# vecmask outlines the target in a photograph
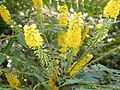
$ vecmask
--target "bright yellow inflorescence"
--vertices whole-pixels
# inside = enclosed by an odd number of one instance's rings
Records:
[[[59,18],[59,24],[57,25],[61,26],[66,27],[68,23],[68,8],[65,4],[64,6],[60,6],[60,10],[59,11],[61,12]]]
[[[70,72],[70,76],[74,75],[76,73],[84,67],[93,57],[93,55],[91,54],[87,54],[85,57],[74,65]]]
[[[38,7],[43,8],[43,1],[41,0],[32,0],[34,4],[34,7]]]
[[[105,8],[104,9],[104,14],[107,18],[108,17],[114,18],[114,22],[116,22],[116,19],[119,14],[120,8],[120,0],[110,0],[107,4]]]
[[[2,6],[4,5],[0,6],[0,14],[4,21],[8,24],[14,21],[11,20],[11,18],[10,13],[6,7],[7,6]]]
[[[6,73],[5,75],[7,79],[7,80],[9,83],[11,87],[18,87],[20,85],[20,81],[18,80],[16,76],[11,73]]]
[[[30,48],[33,47],[38,47],[42,45],[43,44],[42,41],[43,41],[42,37],[41,37],[38,29],[35,28],[37,28],[36,24],[33,24],[29,26],[27,25],[24,26],[24,34],[26,43]]]
[[[76,14],[73,14],[73,18],[70,20],[69,27],[67,32],[67,36],[68,40],[67,45],[69,47],[73,47],[76,52],[78,52],[80,46],[81,40],[81,27],[83,23],[82,16],[82,14],[80,13]]]
[[[60,50],[62,52],[66,52],[67,48],[67,47],[71,47],[75,50],[76,54],[79,50],[79,48],[81,44],[81,27],[83,23],[82,17],[83,19],[83,17],[81,13],[77,13],[79,14],[74,14],[73,13],[72,18],[69,23],[69,27],[67,31],[61,31],[58,35],[58,45],[62,47]]]

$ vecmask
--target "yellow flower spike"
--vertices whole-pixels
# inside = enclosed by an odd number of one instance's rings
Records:
[[[5,73],[5,75],[7,79],[8,83],[9,81],[10,86],[14,88],[19,86],[20,85],[20,81],[18,80],[16,76],[11,73]]]
[[[30,25],[31,26],[25,25],[24,28],[24,34],[26,43],[30,48],[33,47],[38,47],[42,45],[43,44],[43,40],[42,37],[41,37],[38,29],[35,28],[38,27],[34,24]]]
[[[58,45],[62,47],[60,50],[62,52],[67,52],[64,50],[67,50],[67,47],[73,47],[76,53],[80,50],[79,49],[81,41],[81,26],[83,25],[82,14],[80,13],[76,14],[72,14],[72,18],[73,17],[70,21],[68,30],[66,31],[60,31],[58,35]]]
[[[41,0],[32,0],[34,4],[34,7],[38,7],[43,8],[43,1]]]
[[[87,54],[83,59],[79,61],[74,65],[70,71],[69,75],[70,73],[70,76],[72,76],[84,67],[93,57],[93,55],[91,54]]]
[[[110,0],[107,4],[105,8],[104,9],[104,15],[107,17],[114,18],[114,22],[116,22],[117,16],[119,15],[120,7],[120,0]]]
[[[60,10],[59,11],[61,12],[59,16],[59,24],[57,25],[61,26],[66,27],[68,23],[68,8],[65,4],[64,6],[60,6]]]
[[[79,47],[81,42],[81,28],[77,27],[79,28],[73,28],[73,30],[71,29],[69,29],[67,33],[68,39],[67,46],[69,47],[73,47],[76,53],[79,51]]]
[[[1,7],[0,5],[0,14],[4,21],[8,24],[13,22],[13,20],[11,20],[10,12],[8,11],[7,7],[2,5]]]

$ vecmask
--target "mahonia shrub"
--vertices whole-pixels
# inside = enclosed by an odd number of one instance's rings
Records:
[[[11,89],[30,90],[71,90],[76,89],[74,90],[91,89],[102,90],[111,88],[109,84],[113,81],[117,83],[120,81],[119,70],[110,69],[100,64],[94,65],[92,64],[105,58],[107,56],[111,54],[120,49],[120,45],[117,45],[113,48],[106,52],[103,52],[104,54],[97,57],[96,53],[99,47],[104,46],[104,41],[108,36],[110,29],[113,24],[117,22],[117,18],[119,14],[120,8],[120,0],[110,0],[104,8],[100,7],[103,11],[100,15],[94,13],[90,15],[95,14],[97,18],[98,22],[93,18],[87,14],[89,10],[87,10],[84,12],[77,7],[81,7],[83,3],[88,3],[84,1],[80,3],[81,0],[78,0],[79,3],[75,0],[68,2],[70,0],[29,0],[28,2],[24,0],[16,4],[24,6],[19,9],[17,14],[13,13],[10,13],[12,9],[16,10],[14,4],[12,8],[7,7],[7,0],[2,0],[4,1],[0,1],[0,16],[2,20],[2,23],[11,29],[11,35],[8,34],[0,33],[0,45],[1,43],[0,50],[0,65],[1,63],[0,72],[0,83],[1,81],[0,89],[6,89],[13,88]],[[112,88],[114,89],[118,89],[120,85]],[[12,1],[10,2],[16,3],[16,1]],[[84,10],[87,6],[83,5],[85,6]],[[13,17],[18,17],[17,19]]]

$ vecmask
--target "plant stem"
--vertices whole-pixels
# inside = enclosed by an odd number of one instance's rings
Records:
[[[92,61],[85,66],[91,65],[91,64],[104,58],[117,50],[119,50],[120,45],[119,47],[118,45],[117,47],[109,51],[102,56]]]
[[[24,72],[16,71],[12,71],[13,73],[23,74],[28,75],[34,75],[32,73]],[[7,72],[12,72],[9,70],[5,69],[1,68],[0,67],[0,71]]]
[[[13,38],[18,36],[18,33],[17,35],[7,36],[6,38],[0,39],[0,42],[8,39]]]

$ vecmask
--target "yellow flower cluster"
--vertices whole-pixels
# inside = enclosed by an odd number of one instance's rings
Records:
[[[0,5],[0,14],[4,21],[8,24],[14,21],[11,20],[11,18],[10,13],[7,8],[7,7],[2,5],[1,7]]]
[[[42,41],[43,41],[42,37],[41,37],[38,29],[35,28],[37,28],[36,24],[33,24],[29,26],[27,25],[24,26],[24,34],[26,43],[30,48],[33,47],[38,47],[42,45],[43,44]]]
[[[20,81],[18,80],[16,76],[11,73],[6,73],[5,75],[7,79],[7,80],[9,83],[11,87],[18,87],[20,85]]]
[[[68,23],[68,8],[65,4],[64,6],[60,6],[60,10],[59,11],[61,12],[59,18],[59,24],[57,25],[61,26],[66,27]]]
[[[84,67],[93,57],[93,55],[91,54],[87,54],[83,59],[76,63],[70,71],[70,76],[74,75],[76,73]]]
[[[38,7],[43,8],[43,1],[41,0],[32,0],[34,4],[34,7]]]
[[[83,17],[81,13],[77,13],[79,14],[74,14],[72,15],[73,17],[70,21],[68,30],[66,31],[61,31],[58,35],[58,45],[62,47],[60,50],[62,52],[66,52],[67,47],[73,47],[76,52],[76,54],[79,50],[79,49],[81,42],[81,27],[83,23],[82,17],[83,19]]]
[[[73,47],[76,52],[78,52],[81,42],[81,27],[83,23],[82,16],[82,14],[80,13],[76,14],[71,15],[74,17],[70,20],[69,27],[67,33],[67,39],[68,37],[67,46],[69,47]]]
[[[116,19],[119,14],[120,8],[120,0],[110,0],[107,4],[105,8],[104,9],[104,14],[107,18],[108,17],[114,18],[114,22],[116,22]]]

